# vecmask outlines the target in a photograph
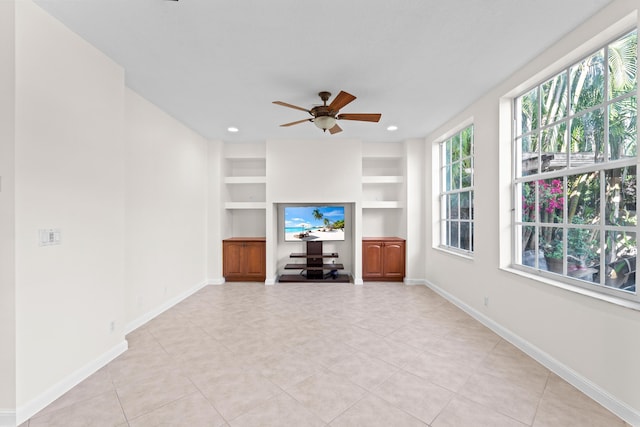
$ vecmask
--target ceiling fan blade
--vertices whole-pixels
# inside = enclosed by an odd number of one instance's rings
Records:
[[[298,124],[309,121],[312,121],[312,119],[302,119],[304,120],[299,120],[297,121],[284,124],[280,125],[280,127],[286,127]]]
[[[329,131],[332,135],[336,133],[340,132],[343,130],[338,126],[340,125],[336,124],[331,128],[330,127]]]
[[[356,99],[356,97],[344,91],[340,91],[340,92],[329,105],[329,109],[335,112],[339,111],[342,108],[351,102]]]
[[[274,101],[273,103],[278,105],[295,109],[307,112],[307,113],[311,114],[311,113],[308,109],[290,104],[280,101]]]
[[[377,122],[381,119],[381,114],[369,113],[347,113],[345,114],[336,115],[336,119],[343,120],[368,121],[366,122]]]

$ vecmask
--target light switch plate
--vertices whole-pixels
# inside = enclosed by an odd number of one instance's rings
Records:
[[[39,245],[42,246],[57,245],[61,244],[61,233],[60,229],[39,229]]]

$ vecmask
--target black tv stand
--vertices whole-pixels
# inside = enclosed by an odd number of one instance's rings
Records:
[[[279,282],[331,282],[350,283],[350,277],[346,274],[338,274],[339,270],[344,270],[343,264],[334,263],[328,264],[323,263],[325,258],[338,258],[338,253],[323,253],[322,248],[322,241],[306,241],[307,253],[291,253],[290,258],[302,258],[306,259],[306,263],[296,263],[286,264],[284,270],[300,270],[300,274],[284,274],[279,277]]]

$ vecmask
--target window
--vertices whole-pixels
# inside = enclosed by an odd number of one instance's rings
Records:
[[[441,174],[441,188],[440,195],[441,221],[440,225],[441,235],[440,243],[441,247],[451,248],[467,253],[473,253],[474,220],[473,205],[474,201],[473,178],[473,126],[468,126],[440,144]]]
[[[516,98],[513,105],[515,118],[514,143],[514,238],[515,244],[514,263],[536,273],[593,290],[638,301],[636,286],[637,224],[637,30],[615,40]]]

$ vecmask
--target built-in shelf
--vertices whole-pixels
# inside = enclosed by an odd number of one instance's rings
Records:
[[[396,209],[404,207],[404,203],[400,201],[363,201],[362,206],[363,209]]]
[[[404,182],[404,176],[362,176],[362,184],[399,184]]]
[[[266,176],[228,176],[224,178],[224,184],[266,184]]]
[[[266,236],[266,155],[264,143],[248,143],[246,144],[227,144],[224,148],[221,179],[222,185],[221,198],[223,202],[224,214],[222,218],[222,231],[223,237],[238,236]],[[260,280],[264,280],[263,273]]]
[[[225,159],[225,165],[223,181],[225,185],[225,194],[226,194],[224,206],[226,210],[266,210],[266,158],[262,155],[257,156],[244,152],[233,155],[228,155]],[[258,221],[263,221],[263,216],[254,218]],[[252,220],[243,216],[243,220]]]
[[[374,146],[372,150],[363,156],[362,161],[362,175],[361,179],[362,185],[363,202],[362,205],[363,209],[399,209],[404,207],[404,168],[403,157],[396,152],[390,151],[393,146]]]
[[[266,209],[266,202],[226,202],[224,206],[226,210],[227,209]]]

